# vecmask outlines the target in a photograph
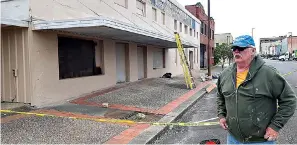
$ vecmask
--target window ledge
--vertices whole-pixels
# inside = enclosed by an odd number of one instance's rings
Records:
[[[128,9],[127,6],[124,6],[115,2],[113,3],[124,8]]]
[[[153,68],[153,70],[166,69],[164,68]]]
[[[82,79],[92,77],[96,77],[105,76],[105,74],[100,74],[96,75],[85,76],[77,77],[67,78],[61,79],[59,78],[60,81],[64,81],[76,79]]]

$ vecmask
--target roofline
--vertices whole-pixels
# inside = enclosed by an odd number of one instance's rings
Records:
[[[98,17],[94,17],[79,19],[56,20],[50,21],[37,21],[33,22],[33,30],[49,30],[53,29],[55,30],[71,28],[86,27],[84,28],[91,27],[98,27],[102,26],[104,27],[108,27],[121,30],[139,34],[147,36],[165,40],[170,41],[175,41],[174,33],[172,30],[172,35],[165,35],[156,31],[152,31],[147,29],[117,20],[109,18],[102,16]],[[190,45],[194,47],[199,47],[199,44],[186,40],[182,38],[183,43],[187,45]]]
[[[194,15],[188,11],[185,7],[187,5],[184,6],[180,4],[180,3],[175,0],[168,0],[174,4],[183,11],[187,14],[193,19],[199,23],[200,24],[201,24],[201,20],[200,20]]]
[[[228,34],[233,35],[230,33],[216,33],[218,34],[214,34],[217,35]]]
[[[1,24],[3,24],[13,26],[25,27],[29,27],[29,22],[23,20],[19,20],[6,18],[1,17]]]

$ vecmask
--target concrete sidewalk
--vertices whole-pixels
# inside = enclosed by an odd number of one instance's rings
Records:
[[[186,89],[183,76],[168,79],[162,78],[148,79],[141,81],[119,85],[103,90],[86,95],[61,105],[53,106],[30,111],[58,116],[60,117],[43,117],[31,115],[19,114],[1,117],[1,142],[9,144],[26,143],[49,143],[70,144],[84,143],[89,144],[93,143],[100,144],[114,144],[145,143],[150,138],[156,136],[158,132],[166,128],[159,128],[147,135],[145,135],[153,127],[148,124],[133,124],[123,123],[99,122],[88,120],[82,118],[107,119],[111,118],[120,119],[126,119],[135,121],[154,122],[172,122],[182,113],[188,108],[204,94],[206,93],[205,88],[210,86],[214,82],[201,82],[196,78],[197,89],[190,90]],[[138,113],[146,114],[145,118],[137,118]],[[136,136],[140,136],[143,140],[139,140]],[[102,103],[109,103],[107,106]],[[144,134],[146,138],[142,137]]]

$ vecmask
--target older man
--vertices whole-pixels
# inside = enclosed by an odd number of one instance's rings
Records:
[[[256,54],[255,44],[253,38],[247,35],[243,35],[236,38],[233,43],[232,47],[235,63],[224,70],[219,77],[217,84],[218,91],[217,95],[218,115],[220,119],[220,124],[224,129],[228,130],[228,135],[227,140],[228,144],[255,143],[274,144],[276,139],[277,139],[279,130],[284,127],[284,126],[294,113],[296,106],[296,96],[289,84],[286,81],[273,67],[266,65],[264,61],[258,56]]]

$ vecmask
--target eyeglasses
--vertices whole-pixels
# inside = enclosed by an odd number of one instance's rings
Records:
[[[248,48],[249,47],[233,47],[232,50],[234,51],[239,50],[237,51],[242,51]]]

